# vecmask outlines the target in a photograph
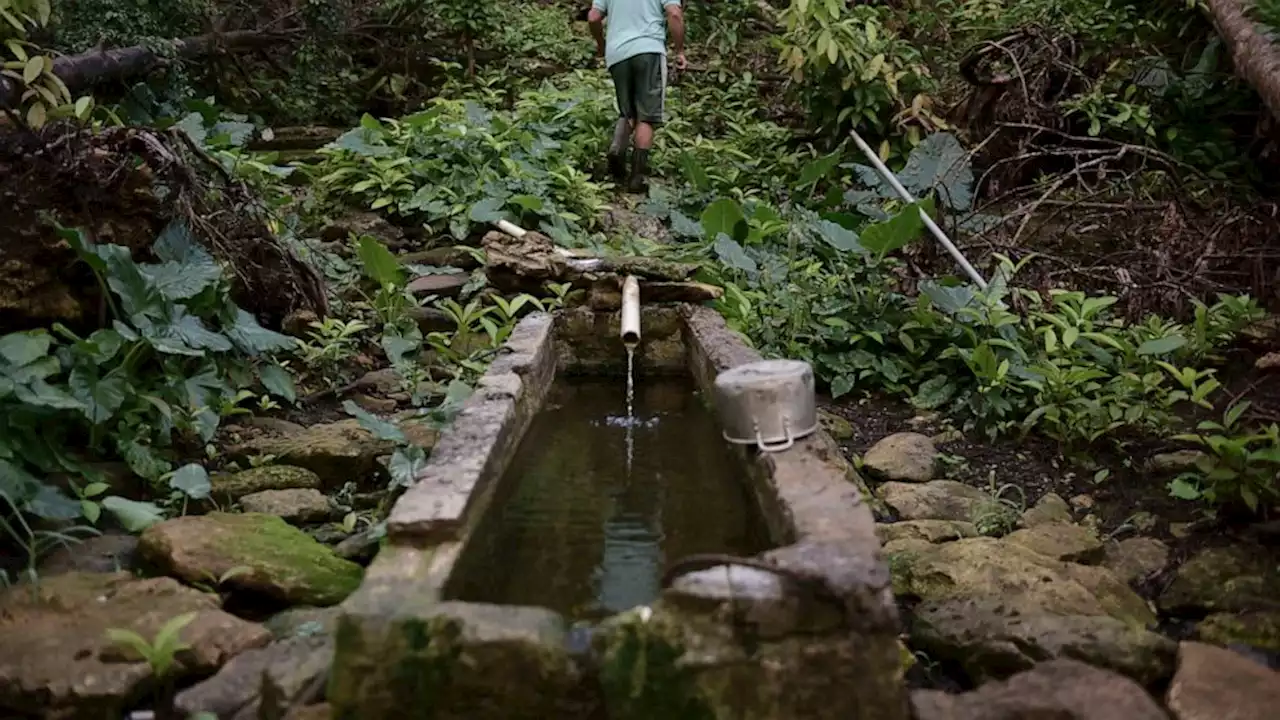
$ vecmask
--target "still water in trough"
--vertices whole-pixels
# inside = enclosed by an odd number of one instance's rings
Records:
[[[685,555],[713,552],[748,556],[769,548],[769,538],[745,482],[745,473],[721,436],[718,425],[686,378],[645,378],[625,390],[616,378],[570,378],[558,380],[520,445],[484,519],[472,537],[456,569],[450,595],[464,601],[544,606],[576,620],[594,620],[656,599],[664,567]]]

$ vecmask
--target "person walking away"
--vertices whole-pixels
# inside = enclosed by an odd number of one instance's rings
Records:
[[[617,180],[622,180],[626,173],[627,150],[634,140],[630,178],[626,188],[633,192],[643,192],[646,188],[646,177],[655,128],[662,125],[667,75],[666,49],[668,28],[676,55],[676,68],[682,71],[688,66],[684,51],[685,29],[680,0],[594,0],[587,19],[597,46],[597,57],[603,56],[613,81],[620,116],[608,152],[609,170]],[[607,34],[604,24],[608,17]]]

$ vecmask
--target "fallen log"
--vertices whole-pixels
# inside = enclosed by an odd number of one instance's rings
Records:
[[[1246,15],[1246,5],[1239,0],[1207,0],[1208,11],[1230,54],[1237,74],[1255,89],[1274,118],[1280,119],[1280,49],[1269,39],[1258,31],[1254,21]]]
[[[94,49],[77,55],[60,57],[54,60],[53,72],[73,94],[88,88],[102,81],[123,79],[145,74],[173,59],[190,59],[207,55],[220,50],[237,51],[272,45],[294,34],[289,32],[234,31],[225,33],[213,33],[171,41],[171,53],[157,53],[159,45],[147,46],[140,45],[106,50]],[[16,82],[5,78],[0,78],[0,106],[11,106],[21,95],[22,91]]]

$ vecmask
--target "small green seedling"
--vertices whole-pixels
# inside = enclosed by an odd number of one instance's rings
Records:
[[[161,627],[153,641],[149,641],[136,632],[127,629],[113,628],[107,630],[107,638],[116,645],[133,649],[148,663],[157,678],[165,678],[172,671],[177,653],[190,647],[181,641],[179,635],[182,629],[195,619],[198,613],[190,612],[172,618]]]

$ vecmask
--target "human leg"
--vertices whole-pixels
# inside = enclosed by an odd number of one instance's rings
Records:
[[[632,59],[636,64],[634,77],[636,116],[634,139],[635,150],[632,157],[632,170],[627,189],[635,192],[645,191],[649,154],[656,128],[661,125],[664,119],[666,68],[665,56],[658,53],[637,55]]]
[[[614,85],[619,114],[614,133],[607,155],[609,171],[619,181],[625,177],[627,156],[636,115],[634,84],[628,61],[622,61],[609,68]]]

